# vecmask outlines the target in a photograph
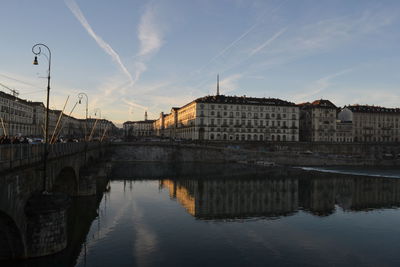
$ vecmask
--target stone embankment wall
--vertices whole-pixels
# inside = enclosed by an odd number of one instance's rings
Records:
[[[115,144],[112,159],[114,161],[185,162],[255,162],[262,161],[285,165],[308,166],[357,166],[361,165],[374,166],[400,166],[400,159],[398,155],[400,152],[400,145],[348,144],[282,143],[276,143],[272,144],[266,143],[252,143],[248,144],[240,143],[206,143],[200,144],[152,142],[154,143],[123,143]],[[389,154],[393,156],[389,158],[384,158]]]

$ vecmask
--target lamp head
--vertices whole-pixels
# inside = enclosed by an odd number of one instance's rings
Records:
[[[33,65],[38,65],[38,63],[37,56],[35,56],[33,63]]]

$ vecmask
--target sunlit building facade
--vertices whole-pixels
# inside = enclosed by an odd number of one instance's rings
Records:
[[[158,120],[153,124],[156,128],[154,132],[161,136],[181,139],[196,140],[255,141],[299,141],[299,107],[293,103],[279,99],[229,96],[219,95],[199,98],[179,108],[172,108],[171,113],[166,115],[162,114]]]

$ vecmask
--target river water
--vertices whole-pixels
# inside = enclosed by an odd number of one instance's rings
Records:
[[[48,266],[238,266],[400,266],[400,179],[392,177],[400,174],[398,170],[385,170],[380,173],[389,173],[390,178],[376,176],[380,170],[351,170],[352,174],[334,173],[330,168],[328,173],[290,169],[266,169],[233,165],[206,164],[198,165],[123,164],[115,166],[111,174],[108,189],[103,195],[92,201],[92,206],[83,208],[77,203],[84,226],[78,243],[69,254],[48,258]]]

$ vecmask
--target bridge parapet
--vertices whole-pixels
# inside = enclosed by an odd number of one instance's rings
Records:
[[[40,163],[43,159],[44,154],[45,150],[45,144],[11,144],[9,145],[0,145],[0,173],[8,171],[15,168],[20,167],[28,166],[34,164]],[[78,153],[95,149],[101,148],[104,144],[96,142],[90,143],[74,143],[59,143],[48,145],[48,155],[47,159],[51,160]]]

